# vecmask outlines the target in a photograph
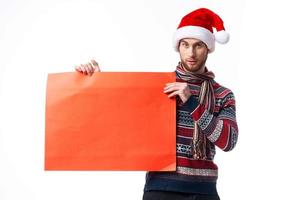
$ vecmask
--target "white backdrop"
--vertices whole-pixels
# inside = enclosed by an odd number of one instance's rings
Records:
[[[113,200],[120,199],[141,199],[146,172],[47,172],[43,171],[44,153],[44,136],[45,94],[47,73],[74,71],[73,66],[94,59],[100,63],[102,71],[173,71],[180,57],[172,48],[172,36],[182,17],[189,12],[201,7],[209,7],[223,18],[227,30],[232,37],[227,45],[217,45],[215,53],[209,55],[207,65],[216,75],[216,81],[232,89],[236,97],[238,122],[240,134],[237,146],[232,152],[226,153],[217,151],[216,162],[220,168],[218,188],[222,200],[283,199],[298,199],[299,159],[296,153],[300,132],[297,126],[299,109],[298,105],[299,99],[298,89],[299,81],[297,70],[300,66],[298,60],[299,30],[296,19],[300,17],[296,4],[292,0],[278,1],[252,1],[172,0],[159,1],[133,0],[91,0],[87,1],[47,0],[0,0],[0,181],[0,200],[35,199],[41,200],[86,199],[92,200],[101,199]]]

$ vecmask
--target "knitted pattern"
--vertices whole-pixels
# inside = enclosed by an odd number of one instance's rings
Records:
[[[217,195],[216,184],[218,176],[218,166],[213,162],[216,151],[215,148],[216,146],[224,151],[229,151],[233,149],[237,143],[238,133],[238,128],[236,120],[236,115],[235,98],[233,92],[229,89],[219,84],[214,79],[212,83],[215,99],[215,106],[213,114],[207,110],[204,105],[200,104],[198,98],[200,90],[200,83],[185,81],[176,73],[176,82],[187,82],[192,95],[184,104],[177,95],[176,110],[177,108],[176,125],[176,154],[177,160],[176,167],[176,171],[172,172],[147,172],[146,177],[146,183],[143,191],[157,190],[168,191]],[[194,123],[197,120],[202,132],[207,139],[206,150],[206,155],[205,159],[195,160],[191,152],[191,142],[193,137]]]

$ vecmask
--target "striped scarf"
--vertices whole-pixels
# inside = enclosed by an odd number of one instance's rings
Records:
[[[207,110],[211,113],[213,113],[215,105],[215,99],[214,92],[212,84],[212,80],[216,77],[212,71],[208,71],[207,67],[205,65],[205,72],[201,74],[198,74],[191,72],[185,70],[182,63],[180,62],[179,62],[176,68],[176,72],[179,78],[185,81],[190,82],[195,82],[200,85],[199,100],[200,105],[205,105],[205,109],[209,109]],[[191,152],[193,156],[194,159],[206,159],[206,139],[205,135],[201,132],[201,129],[198,124],[199,124],[199,120],[195,121],[194,122],[194,127],[193,138],[191,144]]]

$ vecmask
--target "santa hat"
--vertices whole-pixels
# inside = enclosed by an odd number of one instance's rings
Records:
[[[173,44],[175,51],[179,51],[178,50],[179,41],[184,38],[195,38],[200,40],[206,44],[208,48],[210,53],[214,51],[215,47],[215,40],[219,43],[224,44],[229,41],[229,34],[225,30],[222,19],[216,14],[212,11],[208,9],[204,8],[200,8],[184,16],[181,21],[177,29],[174,34],[173,40]],[[215,28],[217,32],[213,33],[213,28]]]

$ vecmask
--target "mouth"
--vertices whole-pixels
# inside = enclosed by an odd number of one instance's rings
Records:
[[[196,61],[194,60],[187,60],[188,65],[189,64],[193,64],[192,65],[196,63]]]

